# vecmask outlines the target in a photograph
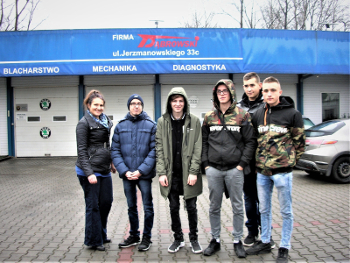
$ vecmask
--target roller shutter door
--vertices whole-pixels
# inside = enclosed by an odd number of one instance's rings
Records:
[[[79,116],[78,109],[78,76],[56,76],[54,77],[29,77],[13,78],[12,83],[14,90],[15,137],[16,157],[62,156],[77,156],[75,131]]]
[[[6,82],[6,78],[0,78],[0,156],[4,156],[8,155],[8,139],[7,120],[7,93]]]
[[[228,78],[228,74],[173,74],[169,75],[160,75],[161,89],[161,104],[162,114],[165,112],[166,102],[168,94],[173,87],[183,87],[185,90],[190,101],[190,109],[191,113],[199,117],[202,123],[204,116],[206,112],[212,110],[213,106],[211,99],[212,99],[212,90],[218,80]]]
[[[106,101],[105,114],[112,117],[114,125],[113,129],[120,119],[124,118],[128,111],[127,105],[127,101],[130,96],[135,93],[140,95],[144,101],[144,110],[149,115],[152,120],[154,120],[154,91],[155,75],[108,75],[106,76],[84,76],[85,89],[86,94],[93,89],[99,90],[104,96]]]

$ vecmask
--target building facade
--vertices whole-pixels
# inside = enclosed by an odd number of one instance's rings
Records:
[[[253,71],[259,73],[261,80],[272,75],[280,80],[284,95],[292,97],[299,111],[316,123],[332,118],[349,118],[349,32],[324,32],[273,30],[228,29],[110,29],[106,30],[72,30],[13,32],[0,32],[0,155],[7,155],[19,157],[76,156],[75,126],[83,114],[82,102],[85,94],[92,89],[98,89],[105,95],[106,101],[105,113],[111,117],[115,125],[127,112],[127,100],[131,94],[138,93],[144,98],[146,112],[156,121],[164,111],[166,97],[171,88],[178,86],[184,87],[188,95],[192,112],[202,120],[205,113],[212,108],[212,88],[219,79],[227,78],[232,79],[235,84],[239,101],[243,93],[242,80],[244,73]]]

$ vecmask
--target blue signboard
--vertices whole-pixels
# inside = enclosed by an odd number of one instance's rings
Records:
[[[251,71],[269,73],[349,74],[349,33],[339,32],[290,31],[286,30],[220,29],[103,29],[99,30],[68,30],[46,31],[0,32],[0,77],[54,75],[130,74],[160,74],[183,73],[245,73]]]

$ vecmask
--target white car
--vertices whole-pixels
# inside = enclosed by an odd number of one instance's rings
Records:
[[[332,177],[337,183],[350,183],[350,147],[349,134],[350,119],[337,119],[324,122],[305,130],[306,138],[306,150],[297,163],[296,168],[303,170],[311,174],[320,174]]]

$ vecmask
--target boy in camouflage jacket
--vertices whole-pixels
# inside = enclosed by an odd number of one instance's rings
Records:
[[[289,97],[281,96],[282,92],[279,81],[273,77],[269,77],[264,80],[262,91],[266,104],[264,108],[260,108],[254,115],[252,121],[256,133],[258,138],[258,146],[256,152],[257,183],[259,203],[259,208],[261,215],[261,241],[255,244],[252,248],[247,250],[247,254],[255,255],[272,251],[270,242],[272,217],[271,202],[273,186],[276,185],[283,220],[282,235],[277,260],[277,262],[288,262],[288,251],[291,246],[290,242],[293,226],[292,195],[292,170],[298,160],[304,151],[305,139],[303,122],[301,113],[294,109],[294,101]]]
[[[244,110],[236,106],[236,92],[232,81],[228,79],[223,79],[218,82],[213,90],[213,98],[215,110],[209,112],[205,115],[202,127],[202,164],[205,168],[205,172],[207,177],[209,190],[210,206],[209,212],[211,228],[212,239],[208,247],[204,252],[204,255],[209,256],[220,250],[220,232],[221,228],[220,211],[224,190],[226,186],[230,198],[233,211],[233,225],[234,249],[237,256],[243,259],[246,255],[241,240],[243,233],[244,217],[243,200],[242,195],[243,189],[244,175],[243,170],[249,173],[249,162],[253,157],[256,145],[253,128],[251,122],[250,114]]]

